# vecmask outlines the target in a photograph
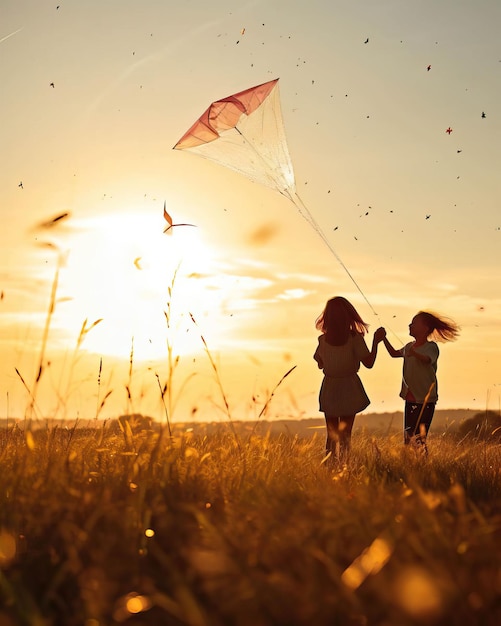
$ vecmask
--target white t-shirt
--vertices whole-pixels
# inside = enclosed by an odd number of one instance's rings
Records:
[[[439,355],[439,349],[437,344],[432,341],[427,341],[426,343],[413,349],[418,353],[430,357],[430,363],[422,363],[418,358],[408,355],[409,350],[414,344],[414,342],[410,342],[403,347],[400,351],[404,358],[402,386],[400,396],[405,400],[409,389],[418,403],[423,403],[428,393],[431,392],[427,402],[436,402],[438,399],[437,378],[436,374],[437,370],[437,362]]]

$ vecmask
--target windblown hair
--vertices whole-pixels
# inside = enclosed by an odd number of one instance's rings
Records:
[[[417,315],[422,318],[429,330],[428,337],[431,337],[436,340],[441,341],[452,341],[457,339],[459,335],[460,327],[452,320],[427,311],[419,311]]]
[[[317,319],[315,323],[315,327],[324,334],[328,344],[337,346],[344,345],[348,340],[350,333],[358,333],[364,336],[368,329],[368,324],[364,322],[356,310],[350,302],[343,297],[337,296],[328,301],[322,313]]]

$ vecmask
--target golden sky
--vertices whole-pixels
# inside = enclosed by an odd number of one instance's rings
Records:
[[[501,225],[500,196],[501,5],[495,0],[455,1],[315,0],[293,3],[287,0],[190,2],[102,0],[3,0],[0,10],[1,149],[0,158],[0,417],[22,417],[34,399],[33,414],[39,417],[106,417],[132,410],[162,418],[167,406],[173,420],[226,418],[222,388],[233,418],[257,416],[281,377],[295,365],[272,399],[270,416],[319,416],[317,398],[321,374],[312,358],[318,336],[313,324],[328,298],[342,294],[353,302],[372,330],[383,324],[395,346],[408,341],[408,323],[419,309],[433,310],[456,319],[463,329],[459,341],[439,346],[439,408],[499,409],[501,393]],[[299,195],[366,297],[366,301],[327,246],[287,198],[236,173],[173,146],[212,101],[279,77],[282,112]],[[360,371],[371,402],[368,412],[400,410],[401,361],[390,359],[383,347],[373,370]],[[193,224],[164,233],[163,204],[175,223]],[[164,405],[159,392],[172,373],[172,392]],[[48,314],[54,288],[54,312]]]

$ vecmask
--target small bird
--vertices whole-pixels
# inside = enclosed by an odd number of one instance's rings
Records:
[[[426,220],[430,219],[431,215],[429,214],[427,214],[425,218]]]
[[[364,42],[364,44],[367,44],[369,42],[369,38],[367,38]]]
[[[482,112],[481,116],[482,118],[486,118],[486,116],[485,112]]]
[[[430,71],[431,69],[431,64],[427,66],[427,71]]]
[[[18,187],[24,189],[22,180],[18,185]]]
[[[53,88],[55,88],[55,86],[54,82],[51,82],[49,86]]]
[[[197,225],[185,223],[175,224],[174,224],[172,219],[171,217],[166,210],[166,203],[164,200],[164,210],[163,214],[165,219],[169,225],[163,232],[164,234],[171,230],[173,227],[182,226],[189,226],[194,227]]]
[[[448,127],[445,132],[450,135],[453,131],[454,130],[450,127]]]

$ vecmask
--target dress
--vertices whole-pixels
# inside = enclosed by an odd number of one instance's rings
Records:
[[[360,362],[371,355],[362,335],[355,332],[350,334],[348,340],[344,345],[338,346],[331,345],[326,342],[325,335],[321,335],[318,339],[318,345],[313,358],[317,361],[318,365],[324,372],[324,376],[319,395],[319,403],[320,411],[329,416],[348,416],[353,415],[365,409],[371,403],[357,373],[360,367]]]
[[[427,402],[436,403],[438,399],[437,373],[437,362],[439,355],[439,349],[437,344],[432,341],[428,341],[422,345],[414,348],[416,352],[430,357],[430,363],[423,363],[416,358],[407,356],[409,350],[414,344],[414,342],[410,342],[403,347],[400,351],[404,358],[402,386],[400,396],[405,400],[407,396],[407,392],[410,390],[418,404],[422,404],[432,385],[434,385]]]

